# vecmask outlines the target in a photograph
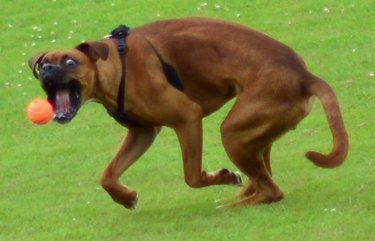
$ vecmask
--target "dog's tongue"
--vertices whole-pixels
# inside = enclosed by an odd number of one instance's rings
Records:
[[[68,89],[61,89],[56,92],[55,106],[55,110],[54,110],[56,117],[60,118],[61,117],[70,112],[71,107],[70,98],[70,93]]]

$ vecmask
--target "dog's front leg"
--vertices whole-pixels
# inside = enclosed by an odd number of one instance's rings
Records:
[[[148,148],[152,143],[159,131],[159,128],[153,127],[141,127],[139,128],[129,128],[128,133],[122,144],[120,146],[116,154],[102,174],[101,179],[101,183],[103,187],[108,193],[114,201],[130,209],[135,208],[137,201],[137,193],[119,182],[119,178],[123,172],[141,156]]]
[[[178,137],[182,150],[185,181],[190,187],[197,188],[211,185],[230,184],[241,184],[241,179],[239,174],[230,171],[226,169],[221,169],[215,172],[209,173],[202,170],[202,119],[198,117],[194,118],[192,114],[189,119],[180,124],[174,128]]]

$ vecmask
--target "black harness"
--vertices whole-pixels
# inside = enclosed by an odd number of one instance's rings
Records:
[[[121,60],[122,66],[122,73],[119,87],[117,97],[117,110],[113,110],[107,109],[108,114],[112,117],[117,121],[124,124],[132,126],[140,126],[141,124],[136,121],[128,115],[125,112],[124,104],[125,96],[126,69],[126,58],[125,58],[127,51],[127,46],[125,40],[129,32],[130,28],[124,25],[120,25],[120,26],[113,30],[108,37],[116,39],[118,52]]]
[[[131,117],[125,113],[125,108],[124,104],[125,98],[126,69],[126,55],[127,51],[126,38],[130,30],[130,28],[124,25],[120,25],[120,26],[113,30],[108,36],[110,38],[116,39],[118,52],[121,60],[122,66],[122,73],[119,87],[117,97],[117,110],[113,110],[107,109],[108,114],[112,117],[117,121],[128,126],[134,126],[132,127],[143,126],[140,122]],[[169,83],[173,85],[176,88],[182,91],[183,87],[182,83],[176,71],[172,66],[165,62],[152,44],[148,42],[151,47],[156,54],[160,61],[162,65],[163,71]]]

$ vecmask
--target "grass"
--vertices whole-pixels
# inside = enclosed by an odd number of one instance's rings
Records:
[[[18,1],[3,0],[0,12],[0,195],[0,240],[254,240],[372,240],[375,235],[375,188],[374,113],[375,94],[374,35],[374,1],[325,1],[321,0],[301,1],[288,0],[282,1],[199,1],[189,0],[88,1]],[[122,178],[123,182],[137,190],[140,198],[137,211],[128,211],[115,204],[100,187],[98,178],[126,131],[107,116],[103,107],[93,104],[85,105],[71,124],[62,126],[54,123],[43,126],[32,125],[25,119],[24,107],[31,98],[44,95],[26,64],[29,57],[41,50],[71,47],[85,39],[99,39],[121,22],[133,26],[157,19],[192,15],[210,16],[240,22],[265,32],[291,46],[304,58],[312,72],[326,79],[334,88],[340,100],[351,142],[350,154],[345,164],[338,169],[326,170],[314,166],[302,156],[306,150],[328,151],[331,146],[331,139],[321,105],[316,103],[314,110],[300,125],[298,129],[278,141],[273,149],[274,177],[285,193],[285,199],[277,204],[219,210],[215,210],[215,200],[232,196],[238,188],[221,186],[194,190],[186,186],[183,181],[181,156],[177,139],[172,131],[165,128],[152,147]],[[227,106],[205,120],[204,167],[210,171],[224,166],[234,169],[220,144],[219,125],[231,105]]]

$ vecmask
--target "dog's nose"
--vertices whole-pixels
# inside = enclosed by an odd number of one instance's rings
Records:
[[[65,73],[63,69],[59,65],[47,63],[44,63],[40,68],[39,76],[41,80],[46,81],[52,81],[57,83],[62,82],[64,81],[65,77]]]
[[[50,73],[55,71],[59,68],[58,67],[57,65],[45,63],[45,64],[42,65],[41,70],[45,72],[49,72]]]

